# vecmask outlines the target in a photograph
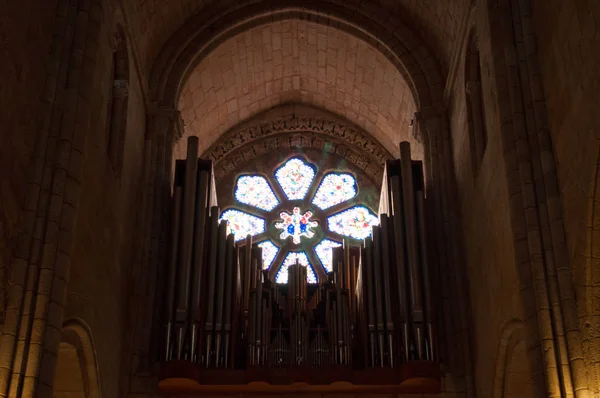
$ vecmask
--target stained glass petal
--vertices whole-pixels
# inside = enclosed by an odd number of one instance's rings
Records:
[[[228,228],[227,233],[233,233],[236,241],[243,239],[248,235],[254,236],[259,234],[265,232],[266,228],[265,220],[256,216],[234,209],[229,209],[221,214],[221,220],[228,220]]]
[[[312,202],[314,204],[321,209],[324,210],[355,197],[357,193],[356,186],[356,180],[352,175],[345,173],[330,173],[323,178]]]
[[[356,206],[343,211],[327,218],[328,227],[331,231],[339,234],[357,239],[364,239],[371,235],[372,231],[372,226],[380,224],[378,218],[374,215],[364,206]]]
[[[269,240],[259,243],[258,245],[262,250],[263,265],[263,269],[269,269],[273,262],[276,256],[279,251],[279,248]]]
[[[315,169],[298,157],[289,160],[282,166],[276,170],[275,175],[278,182],[288,199],[293,200],[304,199],[315,176]]]
[[[259,208],[266,211],[270,211],[277,206],[279,202],[269,184],[265,178],[261,176],[255,176],[247,175],[245,176],[241,176],[237,181],[235,192],[235,197],[239,202]]]
[[[295,264],[297,259],[300,265],[307,266],[307,277],[308,283],[317,283],[317,279],[314,273],[313,268],[308,259],[306,253],[302,252],[290,252],[286,257],[283,262],[277,274],[275,279],[276,283],[280,283],[285,284],[288,282],[288,270],[289,266]]]
[[[315,246],[315,251],[321,262],[323,266],[328,272],[332,272],[332,248],[339,247],[343,244],[327,239],[325,239]]]

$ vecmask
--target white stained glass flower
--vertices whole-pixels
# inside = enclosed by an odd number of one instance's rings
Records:
[[[355,197],[357,193],[356,186],[356,180],[352,175],[345,173],[341,174],[335,173],[330,173],[323,178],[312,201],[316,206],[323,210],[325,210],[333,206],[346,201]]]
[[[302,236],[309,238],[314,237],[313,227],[317,227],[318,223],[315,221],[309,221],[312,216],[312,212],[308,211],[301,215],[299,207],[294,207],[292,213],[282,212],[280,214],[282,221],[275,224],[275,227],[282,230],[280,237],[283,241],[284,240],[291,235],[294,244],[299,244]]]
[[[296,263],[297,260],[300,265],[307,267],[307,282],[313,284],[318,282],[312,267],[305,252],[290,252],[286,257],[283,262],[279,270],[275,279],[276,283],[280,283],[284,284],[288,282],[289,273],[288,272],[288,267]]]
[[[297,200],[304,199],[315,176],[315,169],[299,158],[293,158],[284,163],[284,165],[277,169],[275,173],[275,177],[288,199],[293,200]]]
[[[328,239],[325,239],[315,246],[315,251],[324,268],[329,272],[331,272],[333,268],[332,265],[332,249],[336,247],[341,247],[342,245],[341,243],[333,241]]]
[[[223,220],[227,220],[228,222],[227,234],[233,233],[236,241],[243,239],[248,235],[254,236],[259,234],[265,232],[266,228],[265,220],[256,216],[234,209],[229,209],[222,213],[220,221]]]
[[[269,269],[279,251],[279,248],[269,240],[259,243],[258,245],[262,250],[263,265],[263,269]]]
[[[374,215],[364,206],[356,206],[343,211],[327,218],[328,228],[335,233],[357,239],[364,239],[370,236],[372,232],[372,225],[379,225],[379,219]]]
[[[235,197],[239,202],[259,208],[266,211],[269,211],[276,207],[279,203],[271,187],[265,178],[261,176],[243,176],[237,179],[235,193]]]

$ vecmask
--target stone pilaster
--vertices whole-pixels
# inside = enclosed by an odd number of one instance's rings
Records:
[[[498,70],[499,105],[502,123],[502,137],[509,194],[509,200],[515,248],[516,263],[520,278],[530,360],[538,394],[553,397],[588,397],[587,375],[583,363],[581,341],[577,318],[571,270],[566,249],[562,211],[555,168],[555,159],[549,133],[544,97],[539,75],[535,43],[530,24],[531,20],[529,1],[502,0],[491,11],[492,36],[500,39],[494,51]]]
[[[152,395],[156,393],[155,366],[158,356],[157,348],[161,332],[159,322],[162,305],[162,289],[159,283],[164,277],[165,250],[168,244],[167,240],[166,227],[169,215],[171,176],[173,145],[177,138],[181,136],[182,128],[181,117],[176,109],[157,107],[149,111],[145,144],[146,154],[144,164],[144,197],[142,208],[140,245],[138,259],[135,266],[136,285],[135,290],[135,305],[131,310],[130,318],[134,332],[132,336],[133,357],[131,364],[131,376],[129,392],[135,394]]]
[[[421,109],[417,114],[417,128],[424,130],[421,134],[424,140],[427,204],[431,219],[429,223],[429,234],[434,242],[437,273],[440,277],[439,286],[443,296],[438,299],[439,336],[443,339],[441,348],[448,355],[453,355],[443,359],[455,373],[455,391],[470,397],[474,396],[473,374],[469,324],[470,320],[468,306],[469,298],[463,247],[462,237],[454,232],[462,229],[456,194],[456,187],[449,129],[444,109],[440,106]]]
[[[13,258],[5,326],[0,339],[0,397],[51,397],[53,380],[63,319],[70,265],[73,231],[76,220],[86,141],[91,115],[89,98],[96,88],[94,77],[103,12],[101,0],[75,2],[60,0],[57,5],[55,34],[47,64],[48,74],[40,112],[43,121],[35,155],[31,164],[31,178],[26,195],[17,250]]]

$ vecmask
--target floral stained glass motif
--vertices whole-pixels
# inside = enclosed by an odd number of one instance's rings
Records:
[[[288,199],[293,200],[297,200],[304,199],[315,176],[315,170],[301,159],[297,158],[294,158],[289,160],[275,172],[275,176],[278,182]]]
[[[276,207],[279,203],[269,184],[265,178],[261,176],[242,176],[237,181],[235,192],[235,197],[239,202],[259,208],[266,211],[269,211]]]
[[[312,266],[309,261],[307,255],[303,252],[290,252],[286,257],[283,262],[277,274],[275,279],[276,283],[280,283],[285,284],[288,282],[288,270],[289,266],[295,264],[297,260],[300,265],[307,267],[307,279],[308,283],[317,283],[317,280],[313,270]]]
[[[312,212],[308,211],[301,215],[299,207],[294,207],[292,213],[282,212],[280,214],[282,221],[275,224],[275,227],[282,230],[280,237],[283,241],[284,240],[291,235],[294,244],[299,244],[303,235],[308,238],[312,238],[315,234],[311,229],[319,224],[315,221],[309,221],[312,216]]]
[[[227,234],[233,233],[236,241],[243,239],[248,235],[254,236],[259,234],[265,232],[266,228],[265,220],[256,216],[234,209],[229,209],[222,213],[220,220],[228,220],[228,225]]]
[[[269,269],[273,262],[276,256],[279,251],[279,248],[269,240],[258,243],[258,247],[262,248],[263,269]]]
[[[357,193],[356,186],[356,181],[352,175],[344,173],[343,174],[331,173],[324,177],[312,201],[316,206],[323,210],[327,209],[335,205],[346,201],[355,197]]]
[[[328,223],[328,227],[331,231],[339,234],[357,239],[364,239],[370,236],[372,232],[372,226],[380,224],[378,218],[374,215],[364,206],[355,206],[327,218]]]
[[[315,251],[321,262],[324,268],[329,272],[333,271],[332,262],[332,249],[336,247],[341,247],[342,245],[341,243],[333,241],[328,239],[325,239],[315,246]]]

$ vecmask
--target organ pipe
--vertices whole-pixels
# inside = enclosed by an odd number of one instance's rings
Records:
[[[212,162],[197,158],[197,139],[190,138],[187,159],[176,161],[172,203],[173,210],[170,228],[170,247],[165,294],[163,362],[188,361],[202,368],[227,369],[324,367],[332,365],[357,369],[378,368],[396,368],[413,361],[435,361],[433,314],[425,217],[426,202],[422,163],[411,159],[410,146],[403,142],[400,146],[401,158],[386,162],[379,209],[379,224],[373,227],[372,234],[363,241],[344,239],[341,246],[332,249],[331,273],[314,285],[307,282],[308,269],[297,262],[288,267],[288,284],[279,284],[269,278],[269,270],[263,270],[262,249],[248,236],[236,242],[217,206]]]

